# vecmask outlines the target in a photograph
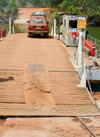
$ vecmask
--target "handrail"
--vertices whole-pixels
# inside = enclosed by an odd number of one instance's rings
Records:
[[[96,52],[95,57],[99,58],[100,60],[100,40],[97,39],[89,35],[86,35],[86,39],[96,45]]]
[[[6,25],[1,24],[3,25],[0,25],[0,39],[1,41],[3,37],[7,35],[8,35],[9,31],[9,24],[4,24]]]

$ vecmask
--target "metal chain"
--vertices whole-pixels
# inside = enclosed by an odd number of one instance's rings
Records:
[[[95,105],[100,112],[100,109],[99,109],[94,96],[92,90],[90,83],[89,79],[88,81],[87,79],[89,87],[91,94],[92,98],[93,98]]]
[[[97,137],[95,133],[91,130],[81,118],[77,116],[77,117],[79,120],[86,128],[92,135],[93,137]]]

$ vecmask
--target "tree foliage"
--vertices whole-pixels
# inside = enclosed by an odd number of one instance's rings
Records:
[[[99,23],[100,21],[100,0],[0,0],[0,11],[2,11],[3,13],[4,7],[8,7],[10,13],[11,12],[17,12],[17,8],[20,7],[25,7],[27,6],[28,8],[28,4],[32,6],[30,7],[46,7],[50,6],[54,8],[58,8],[56,9],[60,11],[65,11],[69,13],[75,14],[76,13],[80,13],[78,14],[84,15],[88,17],[88,21],[91,22],[95,22]],[[57,11],[56,12],[57,14]]]
[[[9,12],[11,12],[13,15],[16,11],[17,12],[18,7],[17,6],[17,2],[16,4],[15,0],[9,0],[8,6]]]
[[[62,11],[66,11],[69,12],[67,13],[78,14],[78,10],[76,6],[75,6],[73,1],[68,0],[64,0],[61,4],[58,5],[59,9],[60,7]]]
[[[69,13],[75,14],[79,14],[83,15],[87,17],[88,21],[91,25],[99,25],[100,23],[100,0],[62,0],[64,1],[57,6],[61,9],[59,10],[65,11]]]

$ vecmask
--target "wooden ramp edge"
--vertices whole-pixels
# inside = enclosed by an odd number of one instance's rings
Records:
[[[100,115],[100,114],[96,108],[95,106],[91,105],[65,105],[67,106],[63,105],[65,106],[61,105],[57,105],[56,108],[56,109],[49,111],[43,110],[45,111],[41,110],[43,111],[35,110],[29,110],[27,109],[25,104],[15,104],[5,103],[1,103],[0,106],[0,116],[16,116],[14,117],[19,116],[19,117],[22,116],[26,117],[29,116],[34,116],[32,117],[39,116],[44,116],[42,117],[49,116],[55,117],[57,116],[61,117],[62,116],[78,116],[82,115],[80,116],[92,115],[90,116],[95,115]]]
[[[22,117],[20,116],[27,117],[31,116],[33,117],[40,116],[44,117],[46,116],[50,117],[73,116],[77,116],[84,115],[82,116],[89,115],[100,115],[100,114],[90,99],[88,93],[87,93],[85,88],[77,88],[75,85],[77,81],[77,75],[73,73],[76,73],[74,72],[47,72],[47,68],[43,65],[38,65],[39,71],[36,70],[38,69],[33,70],[33,64],[30,65],[26,65],[30,67],[25,69],[25,73],[21,72],[14,71],[0,71],[1,76],[6,78],[5,79],[5,83],[1,83],[0,87],[1,89],[0,93],[1,97],[0,104],[0,116],[5,116],[12,117],[10,116],[18,117],[16,116]],[[35,107],[33,107],[34,103],[35,102],[31,100],[32,102],[29,100],[31,96],[34,93],[32,89],[30,92],[30,89],[34,88],[34,83],[36,87],[38,87],[37,82],[37,81],[34,81],[34,76],[36,80],[37,78],[42,79],[41,87],[38,92],[40,93],[40,89],[43,90],[42,93],[44,104],[45,105],[41,104],[39,106],[43,105],[42,109]],[[15,79],[13,80],[8,80],[10,75]],[[71,78],[72,76],[73,81],[69,82],[69,77]],[[43,72],[41,74],[40,67]],[[35,100],[37,102],[34,104],[37,105],[36,103],[40,103]],[[47,103],[51,104],[51,106],[47,106],[49,105]],[[46,104],[45,100],[48,100]],[[61,80],[63,84],[59,84],[61,83]],[[68,86],[70,84],[71,88]],[[34,96],[31,99],[33,99],[34,100]],[[36,78],[35,75],[35,71],[36,73]],[[43,94],[47,95],[43,96]],[[39,101],[41,101],[39,97]],[[33,87],[30,86],[33,85]],[[74,75],[74,80],[73,78]],[[49,84],[50,81],[50,86]],[[31,107],[28,106],[30,105]],[[7,82],[6,81],[7,78]],[[48,99],[49,96],[49,100]]]

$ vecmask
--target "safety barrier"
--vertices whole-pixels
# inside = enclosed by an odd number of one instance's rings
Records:
[[[5,28],[1,30],[2,32],[2,37],[6,36],[6,29]]]
[[[87,40],[96,45],[95,53],[95,57],[100,58],[100,40],[97,39],[89,35],[86,35]]]
[[[1,29],[0,32],[0,38],[7,36],[6,35],[6,29],[4,28],[5,29]]]
[[[11,17],[9,17],[8,23],[4,24],[0,24],[0,39],[1,41],[3,37],[7,35],[10,35],[12,31],[12,26],[11,28],[12,22],[11,21]]]
[[[96,45],[89,41],[85,39],[84,41],[84,45],[88,51],[90,51],[91,56],[95,56],[95,53]]]
[[[0,30],[0,38],[2,38],[2,30]]]
[[[6,25],[0,25],[0,40],[2,40],[2,38],[9,34],[9,24],[4,24]]]

